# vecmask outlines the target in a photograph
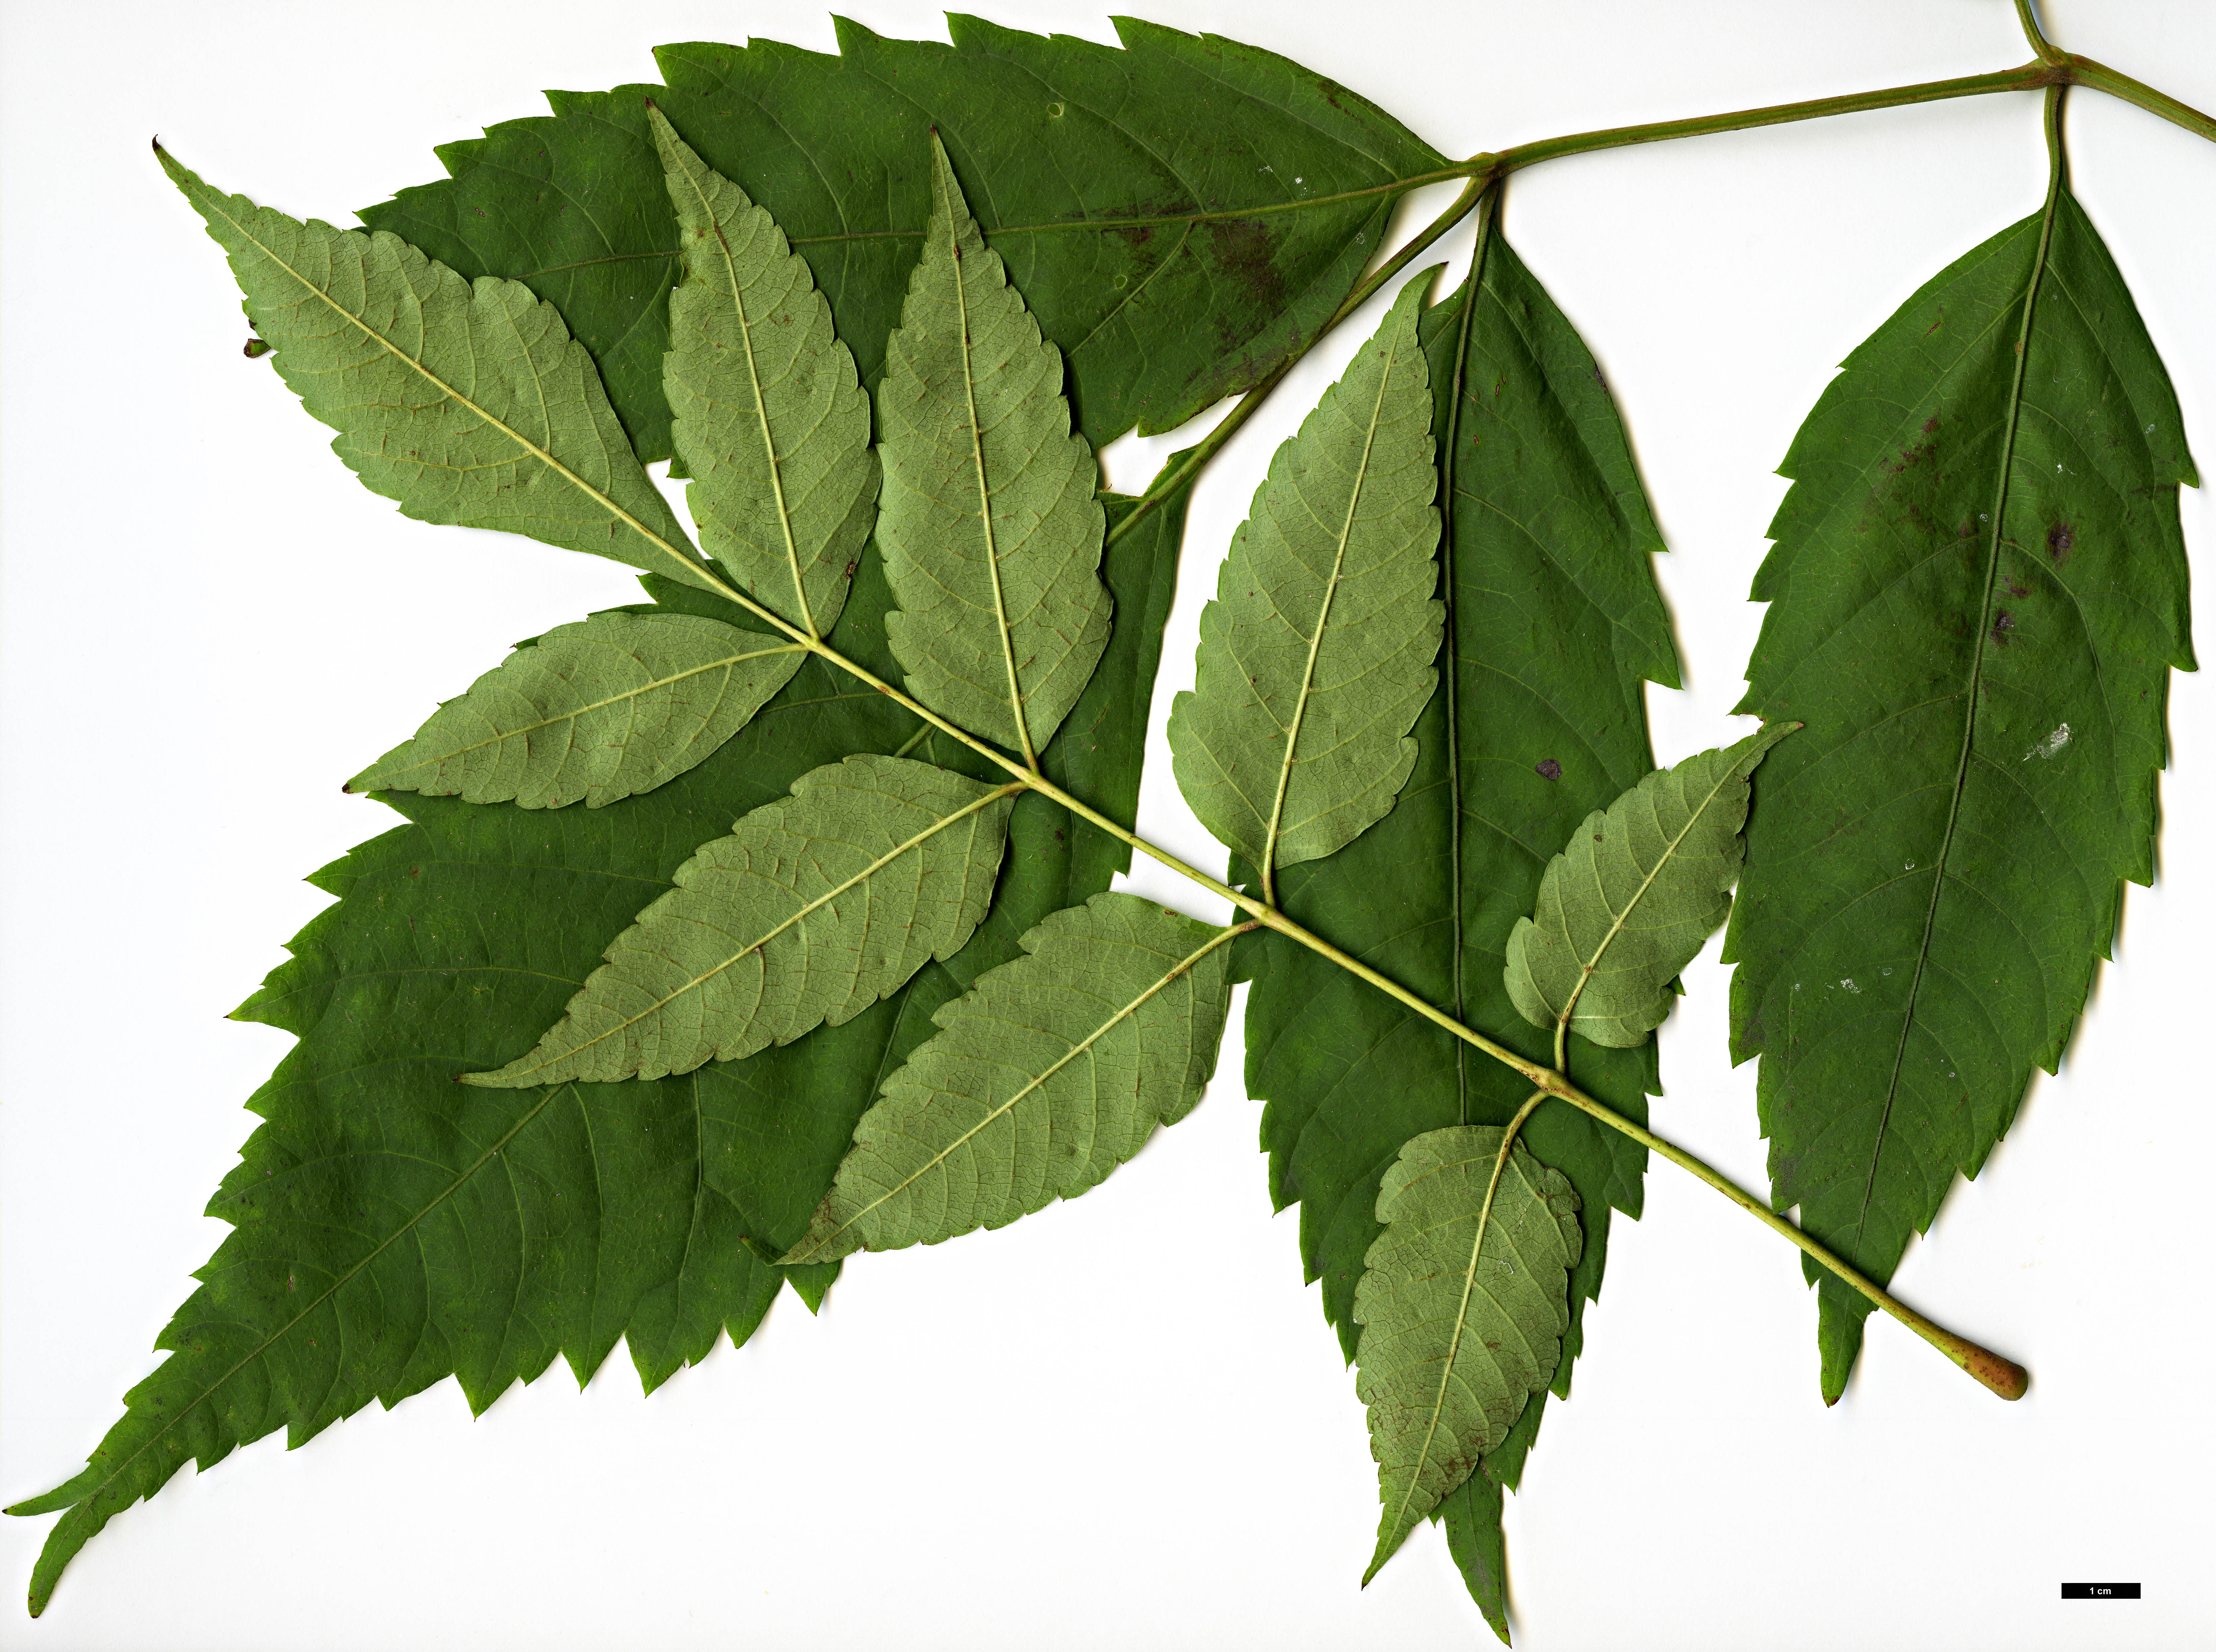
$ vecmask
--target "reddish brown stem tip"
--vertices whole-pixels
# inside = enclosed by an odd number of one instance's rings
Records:
[[[1975,1344],[1967,1344],[1963,1367],[1979,1382],[2004,1400],[2015,1401],[2023,1397],[2028,1387],[2028,1374],[2025,1368]]]

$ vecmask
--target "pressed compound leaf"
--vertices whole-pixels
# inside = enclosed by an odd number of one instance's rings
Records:
[[[966,946],[844,1024],[677,1078],[562,1091],[458,1090],[452,1078],[521,1049],[553,1020],[649,890],[662,889],[695,845],[785,792],[797,777],[858,749],[897,750],[914,734],[913,715],[813,659],[754,721],[695,769],[606,810],[519,811],[402,793],[391,801],[409,820],[314,878],[338,900],[291,943],[294,955],[237,1015],[297,1033],[301,1042],[251,1103],[264,1121],[210,1211],[234,1227],[158,1342],[168,1357],[139,1386],[84,1473],[15,1512],[60,1511],[32,1579],[36,1612],[75,1553],[114,1516],[196,1459],[204,1467],[280,1428],[299,1443],[378,1398],[390,1404],[454,1374],[477,1410],[561,1354],[582,1379],[620,1337],[649,1390],[707,1351],[723,1328],[743,1339],[784,1279],[814,1303],[835,1267],[773,1269],[740,1237],[777,1253],[802,1237],[882,1077],[931,1034],[930,1013],[1019,951],[1016,937],[1048,914],[1101,891],[1128,861],[1124,845],[1033,793],[1012,811],[1008,860],[992,910]],[[1119,609],[1105,666],[1041,761],[1048,776],[1124,819],[1136,809],[1147,712],[1175,579],[1184,506],[1175,498],[1111,547],[1103,566]],[[876,558],[866,558],[833,642],[884,675],[884,587]],[[663,613],[729,613],[715,599],[667,583],[657,593]]]
[[[1520,918],[1509,937],[1504,979],[1510,998],[1526,1021],[1551,1030],[1560,1022],[1592,1043],[1619,1048],[1639,1045],[1665,1018],[1676,996],[1671,983],[1725,919],[1744,853],[1740,831],[1747,811],[1750,773],[1793,724],[1772,724],[1733,746],[1704,752],[1645,777],[1607,808],[1587,816],[1547,867],[1531,918]]]
[[[2192,667],[2177,486],[2194,479],[2173,392],[2122,279],[2095,230],[2059,178],[2047,211],[2004,230],[1936,276],[1852,353],[1798,434],[1782,469],[1794,478],[1752,594],[1769,602],[1743,709],[1808,725],[1761,770],[1750,821],[1746,872],[1730,934],[1735,1057],[1761,1056],[1758,1096],[1776,1202],[1869,1277],[1885,1281],[1959,1175],[1974,1176],[2013,1117],[2034,1066],[2054,1070],[2119,919],[2122,879],[2150,880],[2169,669]],[[1824,1392],[1843,1391],[1869,1306],[1858,1294],[1812,1271],[1819,1286]]]
[[[829,1261],[861,1249],[888,1250],[1005,1224],[1091,1188],[1136,1152],[1158,1125],[1175,1124],[1197,1103],[1213,1066],[1228,1004],[1229,930],[1203,924],[1132,895],[1110,893],[1053,915],[1021,938],[1026,956],[981,976],[969,994],[937,1011],[940,1033],[915,1051],[857,1127],[854,1145],[791,1262]]]
[[[403,514],[431,522],[504,530],[714,588],[664,500],[644,474],[606,398],[594,360],[570,336],[560,316],[520,282],[486,277],[473,284],[391,234],[340,230],[315,219],[304,222],[215,190],[159,149],[159,160],[227,253],[256,335],[271,347],[278,372],[313,415],[339,431],[332,448],[372,491],[397,501]]]
[[[361,214],[464,272],[520,278],[555,304],[600,361],[617,408],[643,458],[670,454],[663,370],[666,305],[680,242],[644,107],[650,98],[710,163],[770,211],[811,266],[867,385],[876,381],[931,206],[931,166],[920,134],[934,126],[962,163],[989,243],[1006,258],[1046,335],[1068,353],[1083,432],[1098,445],[1131,428],[1160,432],[1253,385],[1310,340],[1364,272],[1407,181],[1438,173],[1449,161],[1370,101],[1284,57],[1237,42],[1123,17],[1114,23],[1122,46],[1023,32],[957,14],[945,20],[952,44],[886,39],[840,18],[836,56],[767,41],[666,45],[655,53],[665,84],[550,94],[552,115],[508,122],[438,151],[453,177],[406,191]]]
[[[1417,332],[1425,278],[1409,281],[1378,330],[1294,436],[1280,447],[1222,565],[1216,596],[1202,614],[1195,689],[1178,695],[1167,732],[1181,792],[1216,837],[1263,871],[1333,853],[1386,814],[1414,765],[1418,746],[1407,733],[1433,691],[1443,616],[1434,554],[1439,535],[1431,386]]]
[[[914,696],[970,730],[1029,755],[1050,738],[1089,680],[1109,636],[1111,601],[1098,576],[1105,519],[1095,495],[1099,469],[1088,444],[1071,429],[1060,351],[1044,341],[996,255],[986,248],[936,133],[930,136],[935,191],[931,218],[879,391],[884,488],[877,531],[898,611],[888,617],[889,642]]]
[[[1518,1141],[1502,1170],[1489,1212],[1485,1207],[1503,1133],[1499,1127],[1468,1125],[1434,1131],[1409,1139],[1382,1180],[1376,1214],[1383,1230],[1368,1250],[1353,1311],[1360,1325],[1357,1391],[1367,1406],[1384,1511],[1366,1583],[1419,1522],[1501,1443],[1530,1398],[1551,1382],[1569,1320],[1567,1277],[1583,1247],[1577,1196],[1566,1177],[1537,1162]]]
[[[415,736],[348,783],[348,790],[403,790],[537,808],[562,807],[582,799],[592,808],[655,788],[705,759],[748,722],[799,669],[800,648],[694,614],[637,615],[611,611],[556,629],[477,680],[463,696],[441,705]]]
[[[1416,723],[1419,761],[1391,814],[1336,854],[1280,873],[1279,898],[1290,912],[1382,972],[1534,1059],[1551,1061],[1550,1039],[1517,1016],[1502,978],[1507,935],[1532,907],[1548,859],[1585,814],[1610,802],[1651,768],[1641,679],[1677,685],[1676,659],[1649,556],[1662,548],[1616,409],[1590,351],[1496,229],[1480,241],[1478,277],[1422,318],[1445,464],[1446,681]],[[1300,1254],[1348,1358],[1354,1354],[1353,1292],[1373,1237],[1378,1180],[1410,1136],[1462,1122],[1506,1124],[1530,1092],[1522,1078],[1307,949],[1259,932],[1239,943],[1238,971],[1254,980],[1246,1013],[1247,1093],[1261,1101],[1273,1203],[1300,1206]],[[1521,1138],[1579,1190],[1586,1242],[1571,1280],[1571,1323],[1552,1391],[1567,1395],[1585,1305],[1599,1290],[1613,1209],[1639,1213],[1644,1151],[1567,1106],[1533,1114]],[[1540,1395],[1483,1465],[1491,1490],[1466,1486],[1443,1506],[1452,1548],[1489,1619],[1505,1624],[1499,1532],[1499,1488],[1516,1486],[1547,1401]],[[1636,1049],[1581,1051],[1573,1074],[1581,1086],[1636,1121],[1658,1084],[1653,1041]]]
[[[657,110],[648,111],[675,208],[686,274],[669,298],[670,347],[664,372],[676,455],[692,478],[686,497],[705,549],[764,605],[819,636],[834,625],[871,529],[878,481],[869,410],[849,349],[834,335],[831,310],[772,217],[687,148]]]
[[[674,875],[675,887],[642,911],[538,1046],[496,1072],[467,1075],[466,1083],[503,1087],[682,1074],[711,1059],[734,1060],[824,1024],[843,1023],[904,984],[926,961],[957,952],[982,919],[1000,863],[1013,786],[994,787],[928,765],[895,758],[858,756],[800,777],[789,801],[752,812],[728,836],[704,844]]]

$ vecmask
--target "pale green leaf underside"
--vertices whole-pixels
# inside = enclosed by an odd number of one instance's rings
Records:
[[[1108,642],[1111,603],[1098,573],[1105,527],[1091,446],[1072,429],[1062,359],[1007,281],[1000,255],[987,249],[935,133],[933,209],[878,390],[883,493],[877,533],[898,610],[887,619],[889,642],[915,697],[975,733],[1027,753],[1046,744],[1078,698]]]
[[[877,463],[870,445],[871,415],[849,348],[834,336],[830,308],[773,218],[686,145],[656,108],[648,114],[678,219],[685,278],[670,296],[671,348],[665,357],[664,390],[674,416],[674,447],[692,479],[686,497],[705,549],[765,605],[820,636],[832,629],[871,530],[877,491]]]
[[[427,521],[511,531],[716,589],[666,502],[643,470],[610,408],[591,356],[572,340],[558,313],[520,282],[485,276],[473,284],[390,234],[339,230],[317,220],[301,222],[238,196],[219,193],[163,151],[161,162],[226,251],[257,335],[273,347],[275,369],[313,415],[339,431],[332,448],[372,491],[397,501],[403,514]]]
[[[413,737],[347,783],[348,791],[385,789],[462,797],[471,803],[513,801],[525,808],[560,808],[582,799],[591,808],[652,789],[705,759],[748,722],[799,667],[803,649],[703,617],[671,613],[646,616],[609,611],[552,630],[480,678],[461,697],[442,704]]]
[[[1671,985],[1727,916],[1743,856],[1750,774],[1770,748],[1799,725],[1773,722],[1732,747],[1709,750],[1646,777],[1609,807],[1589,815],[1543,874],[1533,918],[1520,918],[1508,940],[1505,979],[1514,1007],[1534,1024],[1554,1029],[1567,1015],[1570,1029],[1595,1044],[1620,1048],[1640,1045],[1666,1016],[1676,996]]]
[[[840,1025],[902,985],[927,961],[957,951],[986,914],[1001,858],[1013,786],[994,787],[918,761],[864,754],[814,770],[794,783],[790,798],[751,811],[728,836],[707,842],[674,874],[674,887],[643,910],[532,1050],[496,1072],[466,1075],[462,1082],[501,1087],[667,1077],[792,1041],[823,1023]]]
[[[1439,534],[1430,381],[1416,332],[1425,279],[1411,280],[1376,333],[1293,437],[1278,449],[1222,569],[1216,597],[1203,611],[1195,689],[1177,696],[1168,730],[1177,780],[1193,811],[1220,840],[1263,870],[1325,857],[1345,845],[1389,811],[1417,757],[1409,729],[1434,689],[1443,617],[1434,555]]]
[[[1376,1214],[1384,1230],[1369,1249],[1353,1310],[1359,1324],[1357,1393],[1368,1407],[1373,1453],[1378,1462],[1382,1515],[1366,1582],[1423,1519],[1503,1440],[1526,1405],[1554,1378],[1568,1318],[1567,1276],[1583,1250],[1578,1198],[1567,1179],[1517,1145],[1502,1170],[1480,1247],[1479,1226],[1504,1131],[1493,1126],[1452,1126],[1410,1139],[1382,1180]]]
[[[1215,1062],[1228,1005],[1229,930],[1203,924],[1131,894],[1105,894],[1051,915],[1021,937],[1027,955],[983,974],[968,994],[935,1013],[940,1031],[888,1080],[879,1100],[858,1122],[854,1142],[804,1239],[784,1262],[827,1262],[855,1251],[935,1243],[980,1227],[998,1227],[1095,1186],[1141,1148],[1158,1124],[1175,1124],[1197,1102]]]

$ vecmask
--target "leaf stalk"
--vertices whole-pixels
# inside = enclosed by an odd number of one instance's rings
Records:
[[[1544,1086],[1549,1093],[1659,1155],[1724,1195],[1827,1268],[1877,1307],[1915,1332],[2001,1398],[2019,1399],[2028,1390],[2029,1377],[2023,1367],[1938,1325],[1889,1294],[1789,1221],[1696,1157],[1627,1119],[1560,1078]]]
[[[1999,71],[1680,120],[1602,129],[1536,141],[1497,152],[1481,152],[1451,169],[1402,181],[1407,189],[1462,175],[1470,181],[1452,204],[1413,240],[1355,288],[1307,344],[1257,383],[1174,470],[1158,480],[1106,537],[1111,544],[1187,484],[1313,347],[1470,212],[1488,187],[1511,174],[1542,162],[1615,148],[1963,97],[2078,84],[2104,91],[2211,141],[2216,141],[2216,119],[2096,60],[2059,51],[2039,34],[2024,0],[2016,0],[2020,17],[2039,56],[2025,64]]]

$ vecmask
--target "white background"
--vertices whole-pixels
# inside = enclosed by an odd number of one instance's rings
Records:
[[[0,1501],[34,1495],[77,1470],[223,1228],[197,1213],[253,1122],[239,1106],[290,1041],[224,1019],[325,898],[296,880],[394,818],[337,783],[523,637],[635,593],[619,565],[403,519],[355,483],[268,367],[241,359],[245,329],[223,259],[148,154],[153,132],[221,187],[329,219],[439,173],[429,147],[543,108],[537,90],[655,79],[649,45],[754,34],[830,49],[828,19],[808,4],[388,0],[376,5],[12,3],[4,10],[5,639],[4,1344]],[[558,1367],[472,1422],[453,1384],[337,1426],[299,1454],[270,1438],[122,1516],[80,1557],[40,1623],[0,1603],[0,1643],[20,1648],[1443,1648],[1491,1644],[1432,1530],[1360,1592],[1376,1514],[1362,1411],[1296,1260],[1295,1215],[1270,1216],[1234,1020],[1210,1100],[1090,1198],[951,1245],[857,1260],[817,1321],[786,1296],[760,1335],[643,1398],[620,1351],[582,1396]],[[1797,1256],[1713,1194],[1658,1163],[1643,1222],[1619,1224],[1571,1404],[1554,1407],[1507,1521],[1520,1645],[1554,1649],[2184,1648],[2214,1636],[2204,1201],[2212,1151],[2204,938],[2216,909],[2216,709],[2203,677],[2176,679],[2160,882],[2130,896],[2124,936],[2060,1078],[2036,1083],[2016,1130],[1900,1270],[1903,1296],[2032,1367],[2030,1397],[2004,1406],[1883,1317],[1844,1403],[1824,1409]],[[1689,666],[1689,692],[1649,691],[1661,759],[1724,741],[1759,611],[1742,600],[1783,483],[1770,473],[1837,361],[1945,261],[2037,205],[2044,178],[2034,95],[1967,101],[1573,158],[1517,177],[1508,219],[1517,246],[1597,351],[1623,405],[1672,551],[1659,565]],[[1274,47],[1377,100],[1450,155],[1555,134],[1997,69],[2028,58],[2005,0],[1562,0],[1137,3],[1142,15]],[[2095,94],[2071,109],[2078,183],[2169,362],[2205,463],[2216,464],[2216,148]],[[1725,1065],[1727,980],[1710,946],[1665,1032],[1657,1127],[1761,1188],[1752,1071]],[[1190,679],[1197,609],[1266,458],[1376,319],[1377,308],[1327,344],[1216,464],[1196,507],[1155,710]],[[2216,9],[2188,0],[2055,0],[2059,40],[2216,108]],[[1157,739],[1142,829],[1220,866],[1179,802]],[[16,1602],[51,1520],[0,1520],[0,1601]],[[1004,0],[996,21],[1113,39],[1090,6]],[[944,38],[925,5],[848,0],[881,33]],[[2143,1580],[2139,1605],[2060,1604],[2063,1578]],[[1189,434],[1111,451],[1112,479],[1131,486]],[[2205,494],[2186,494],[2188,539],[2216,544]]]

